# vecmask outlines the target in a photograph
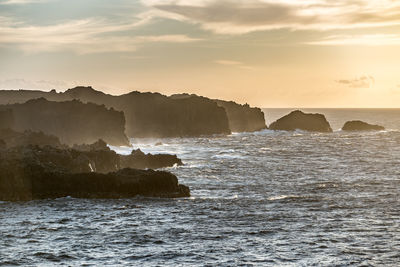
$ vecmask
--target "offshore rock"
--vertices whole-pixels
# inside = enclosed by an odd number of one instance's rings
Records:
[[[25,146],[0,151],[0,200],[7,201],[28,200],[64,197],[68,196],[80,198],[124,198],[133,197],[138,195],[156,197],[185,197],[190,196],[190,189],[183,185],[179,185],[176,176],[167,172],[149,170],[123,169],[105,174],[92,172],[90,165],[90,159],[74,150],[65,150],[49,147]]]
[[[14,117],[14,130],[21,131],[29,130],[34,131],[41,131],[48,134],[57,136],[61,142],[69,145],[87,143],[92,143],[99,139],[103,139],[108,143],[114,145],[129,145],[129,141],[125,134],[125,118],[123,113],[112,109],[108,109],[104,106],[91,103],[85,104],[77,100],[62,102],[49,101],[43,98],[31,100],[21,104],[13,104],[0,106],[0,110],[12,110]]]
[[[332,132],[332,130],[329,123],[326,119],[324,115],[316,113],[315,114],[305,113],[299,110],[296,110],[272,123],[269,128],[272,130],[281,130],[290,131],[299,130],[315,132]]]
[[[362,121],[356,120],[354,121],[350,121],[346,122],[342,128],[343,131],[378,131],[385,130],[385,128],[383,126],[370,124]]]

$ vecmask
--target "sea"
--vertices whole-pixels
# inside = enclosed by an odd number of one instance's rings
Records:
[[[400,109],[302,109],[307,112],[317,112],[325,115],[333,128],[333,133],[288,132],[264,130],[252,133],[233,133],[227,136],[216,136],[197,138],[131,139],[133,147],[111,147],[119,153],[128,154],[135,147],[147,153],[176,153],[183,161],[185,165],[165,169],[177,175],[180,183],[190,186],[192,197],[177,199],[151,198],[138,197],[131,199],[107,200],[65,198],[24,202],[0,202],[0,266],[400,266]],[[344,132],[339,130],[346,121],[357,119],[386,126],[386,130],[375,132]],[[263,109],[268,124],[294,109]]]

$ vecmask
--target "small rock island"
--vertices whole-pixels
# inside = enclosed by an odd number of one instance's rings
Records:
[[[370,124],[359,120],[353,120],[355,121],[350,121],[346,122],[342,128],[343,131],[378,131],[385,130],[385,128],[383,126]]]
[[[314,114],[309,113],[305,113],[299,110],[296,110],[283,117],[272,123],[269,127],[272,130],[278,130],[291,131],[300,130],[314,132],[326,132],[328,133],[333,131],[329,123],[326,119],[324,115],[316,113]]]

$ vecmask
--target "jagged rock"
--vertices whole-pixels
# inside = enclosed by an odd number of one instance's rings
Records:
[[[25,146],[0,151],[0,200],[6,201],[27,200],[64,197],[69,196],[81,198],[122,198],[133,197],[138,195],[160,197],[186,197],[190,195],[189,187],[179,185],[176,176],[171,173],[149,170],[124,169],[105,174],[92,172],[89,164],[90,160],[84,153],[73,150],[65,150],[49,147]]]
[[[121,167],[124,168],[130,167],[129,168],[145,169],[146,168],[155,169],[174,166],[175,165],[183,165],[182,161],[175,155],[163,154],[145,154],[139,149],[132,151],[130,155],[125,156],[124,154],[120,156]]]
[[[289,131],[300,130],[316,132],[332,132],[332,130],[329,123],[326,119],[324,115],[315,113],[316,114],[305,113],[301,111],[296,110],[272,123],[269,128],[272,130],[282,130]]]
[[[39,131],[59,137],[61,142],[69,145],[87,143],[91,143],[101,138],[113,145],[129,145],[129,141],[125,134],[125,119],[123,113],[112,109],[108,109],[103,105],[99,105],[91,103],[85,104],[77,100],[62,102],[49,101],[43,98],[28,101],[22,104],[16,104],[1,106],[0,110],[12,110],[14,115],[14,129],[18,131],[30,130],[35,131]]]
[[[225,109],[228,117],[230,130],[234,132],[250,132],[262,130],[267,128],[265,121],[265,117],[263,111],[259,108],[252,108],[247,104],[241,105],[232,101],[215,100],[217,104]]]
[[[35,132],[29,131],[19,132],[9,129],[0,129],[0,139],[2,139],[7,147],[11,147],[31,145],[42,146],[64,147],[56,136],[51,135],[47,135],[42,132]]]
[[[346,122],[342,128],[343,131],[378,131],[386,129],[384,127],[379,125],[375,125],[369,124],[365,122],[357,120],[353,121],[350,121]]]

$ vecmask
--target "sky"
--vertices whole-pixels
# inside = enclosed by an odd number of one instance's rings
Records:
[[[169,95],[176,93],[193,93],[209,97],[230,100],[265,108],[286,107],[345,108],[400,108],[400,1],[396,0],[49,0],[0,0],[0,89],[38,89],[63,91],[78,85],[90,85],[109,94],[123,94],[134,90],[158,92]]]

